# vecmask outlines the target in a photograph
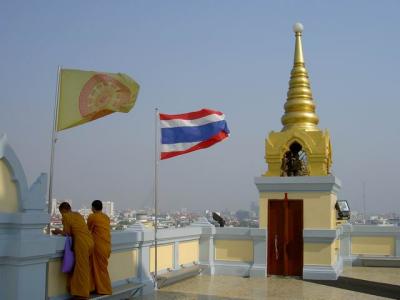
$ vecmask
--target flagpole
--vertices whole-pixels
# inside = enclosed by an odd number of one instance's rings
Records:
[[[154,215],[155,213],[154,222],[154,235],[155,257],[155,271],[154,284],[156,289],[157,287],[157,276],[158,270],[157,261],[157,234],[158,212],[158,186],[159,176],[158,172],[159,158],[159,125],[158,127],[159,121],[159,112],[158,108],[155,108],[155,166],[155,173],[154,186]]]
[[[55,149],[55,145],[57,141],[57,130],[58,118],[59,98],[60,84],[61,66],[58,66],[57,79],[56,93],[55,97],[54,114],[53,127],[51,141],[51,158],[50,162],[49,181],[48,207],[48,212],[50,215],[50,221],[51,223],[52,196],[53,192],[53,183],[54,167]],[[48,225],[48,232],[50,235],[50,223]]]

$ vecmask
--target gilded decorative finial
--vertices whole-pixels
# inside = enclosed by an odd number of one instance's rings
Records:
[[[309,80],[307,69],[305,68],[301,38],[303,30],[303,25],[300,23],[295,23],[293,27],[295,34],[295,43],[294,64],[291,73],[291,77],[289,83],[289,89],[287,95],[287,100],[284,106],[285,112],[281,119],[281,121],[284,126],[282,131],[295,127],[311,131],[314,130],[319,130],[317,126],[319,121],[318,117],[315,112],[315,104],[313,100]]]

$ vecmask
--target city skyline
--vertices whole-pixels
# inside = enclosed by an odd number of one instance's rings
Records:
[[[135,207],[119,207],[117,202],[113,201],[107,200],[109,201],[102,201],[104,206],[103,211],[109,216],[114,217],[118,213],[126,212],[128,211],[138,213],[146,212],[147,213],[154,213],[154,207],[149,206]],[[51,209],[51,215],[55,214],[59,215],[58,209],[58,205],[62,202],[67,202],[71,204],[72,210],[78,211],[83,210],[90,212],[87,215],[91,213],[90,203],[80,203],[76,205],[71,199],[62,199],[58,200],[53,197],[53,203]],[[253,201],[248,207],[240,207],[236,209],[232,209],[228,207],[223,208],[214,210],[214,211],[224,215],[227,214],[229,215],[238,212],[242,211],[247,212],[258,212],[259,208],[257,201]],[[212,210],[206,209],[196,209],[192,210],[185,207],[180,207],[178,208],[167,208],[160,211],[159,210],[159,214],[166,214],[179,212],[186,213],[193,213],[201,215],[205,215]],[[384,211],[380,212],[374,211],[366,211],[366,216],[368,217],[396,215],[400,215],[400,213],[393,211]],[[351,212],[351,216],[364,216],[364,212],[361,210],[354,210],[350,209]],[[111,206],[113,209],[106,208]]]
[[[343,187],[338,199],[347,199],[352,210],[363,211],[363,182],[366,183],[366,211],[381,213],[393,211],[399,213],[397,186],[400,157],[393,153],[399,146],[397,115],[400,105],[396,99],[400,63],[398,59],[400,24],[397,14],[400,3],[386,0],[385,4],[361,1],[326,3],[317,1],[266,3],[259,1],[246,4],[239,1],[203,2],[172,1],[155,5],[143,2],[95,5],[91,2],[56,3],[47,1],[25,3],[23,10],[18,2],[6,1],[0,5],[0,33],[4,42],[0,52],[2,63],[0,70],[1,95],[0,132],[6,133],[11,144],[21,159],[30,183],[41,172],[48,173],[50,160],[50,143],[57,67],[127,73],[137,80],[141,86],[136,106],[129,114],[115,114],[88,124],[60,133],[56,151],[54,186],[54,198],[73,199],[75,205],[89,205],[95,199],[114,201],[117,208],[153,206],[154,137],[154,108],[159,107],[162,113],[182,113],[208,107],[224,112],[231,131],[230,139],[212,148],[160,163],[160,209],[187,207],[192,210],[213,210],[249,208],[259,198],[253,180],[268,169],[264,160],[265,138],[271,130],[280,131],[294,48],[293,24],[298,21],[304,24],[303,44],[305,60],[320,121],[319,128],[330,130],[333,149],[333,172],[342,181]]]

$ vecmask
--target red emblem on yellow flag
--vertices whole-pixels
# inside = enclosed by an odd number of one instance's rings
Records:
[[[130,77],[121,73],[101,73],[88,71],[61,69],[58,117],[57,131],[69,128],[83,124],[115,112],[129,112],[135,103],[139,89],[139,85]]]

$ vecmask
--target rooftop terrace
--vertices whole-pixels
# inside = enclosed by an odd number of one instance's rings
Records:
[[[114,291],[128,285],[140,286],[140,290],[136,288],[138,299],[197,299],[376,299],[381,296],[400,300],[400,227],[335,224],[329,227],[304,226],[300,236],[304,242],[302,279],[294,277],[265,277],[268,272],[267,251],[269,232],[264,228],[219,228],[211,224],[204,218],[199,218],[196,222],[185,228],[159,230],[157,234],[157,264],[155,258],[154,231],[139,224],[125,231],[112,233],[112,251],[109,263],[109,271]],[[49,222],[50,216],[46,210],[47,177],[42,173],[30,187],[18,158],[3,135],[0,140],[0,227],[0,299],[26,300],[31,299],[65,300],[70,298],[66,289],[67,277],[60,269],[64,246],[65,237],[43,235],[43,229]],[[203,269],[202,275],[155,291],[153,281],[156,265],[158,277],[199,267]]]
[[[150,295],[133,298],[146,300],[155,299],[165,300],[176,299],[214,299],[218,300],[229,299],[326,299],[350,299],[355,300],[360,299],[364,300],[373,299],[400,299],[400,270],[396,268],[349,267],[347,267],[338,281],[326,281],[312,282],[290,277],[281,277],[277,276],[252,278],[246,278],[234,276],[212,276],[204,275],[189,279],[161,289]]]

